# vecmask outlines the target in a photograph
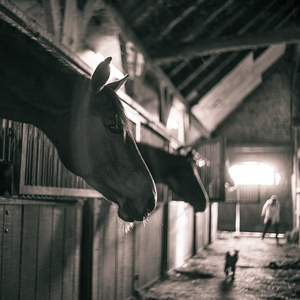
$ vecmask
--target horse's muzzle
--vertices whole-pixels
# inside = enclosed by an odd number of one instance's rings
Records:
[[[134,207],[131,203],[127,202],[122,205],[121,204],[119,208],[118,215],[119,217],[126,222],[142,221],[146,219],[148,217],[155,207],[156,203],[156,199],[154,198],[150,198],[146,203],[146,204],[142,211],[140,211]]]

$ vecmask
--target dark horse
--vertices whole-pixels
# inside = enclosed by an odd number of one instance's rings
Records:
[[[185,156],[176,154],[171,154],[163,150],[144,144],[138,144],[138,147],[154,179],[158,183],[164,183],[168,185],[172,191],[174,191],[180,199],[193,205],[196,212],[204,211],[209,200],[209,199],[199,175],[198,169],[191,153],[189,153]]]
[[[63,57],[57,49],[49,43],[36,42],[36,38],[23,33],[18,29],[0,19],[0,36],[1,40],[0,55],[1,62],[0,75],[0,86],[1,90],[0,105],[0,117],[16,121],[33,124],[44,132],[55,146],[62,162],[70,171],[81,177],[92,187],[101,193],[108,199],[119,205],[119,217],[127,222],[142,221],[154,209],[156,201],[156,190],[154,182],[147,167],[143,161],[127,125],[127,120],[121,103],[116,93],[117,89],[126,81],[127,77],[115,82],[106,84],[110,74],[109,64],[112,58],[108,58],[98,66],[91,79],[80,73],[68,64],[68,59],[61,61]]]

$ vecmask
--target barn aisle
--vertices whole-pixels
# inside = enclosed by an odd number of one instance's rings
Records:
[[[214,242],[191,259],[186,264],[170,273],[168,279],[155,284],[149,288],[140,292],[141,299],[147,300],[166,299],[170,300],[181,299],[218,299],[222,300],[229,299],[235,300],[246,299],[300,299],[300,263],[291,265],[300,259],[300,249],[298,245],[294,244],[287,244],[285,239],[281,238],[277,246],[274,237],[268,237],[263,240],[258,237],[241,236],[237,238],[230,234],[221,234]],[[239,251],[239,257],[236,270],[235,278],[233,281],[230,276],[226,279],[224,271],[225,253],[235,249]],[[276,263],[270,265],[271,261]]]

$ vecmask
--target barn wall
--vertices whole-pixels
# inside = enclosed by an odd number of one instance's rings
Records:
[[[23,200],[23,201],[10,199],[9,201],[1,201],[0,206],[0,214],[1,220],[0,227],[0,253],[1,257],[0,270],[0,299],[4,300],[25,299],[79,299],[80,264],[81,250],[82,208],[81,202],[77,202],[68,204],[50,203],[40,203]]]
[[[132,295],[135,288],[139,288],[159,279],[161,270],[162,236],[162,206],[158,206],[146,225],[142,223],[137,224],[126,233],[126,225],[117,218],[117,206],[108,202],[104,199],[100,201],[96,200],[89,200],[86,206],[86,216],[89,216],[86,220],[85,226],[90,230],[85,232],[86,236],[85,242],[86,246],[84,273],[86,278],[85,284],[89,285],[90,279],[92,284],[83,291],[84,299],[125,299]]]
[[[224,121],[214,132],[214,136],[224,136],[227,141],[227,158],[230,162],[237,161],[251,160],[261,161],[273,165],[282,177],[282,181],[279,186],[269,187],[260,187],[259,195],[257,200],[258,204],[241,204],[241,231],[262,231],[262,220],[260,216],[262,204],[272,195],[277,193],[282,204],[281,215],[281,231],[284,232],[292,227],[292,204],[291,181],[292,170],[291,125],[290,100],[291,102],[289,65],[287,61],[286,64],[268,76],[261,86],[254,91],[230,117],[230,119]],[[226,203],[219,206],[219,230],[235,230],[235,205]],[[284,148],[280,154],[280,147]],[[260,149],[258,154],[256,149]],[[248,150],[243,149],[244,146]]]
[[[210,213],[209,207],[207,207],[205,211],[196,213],[196,230],[195,234],[196,252],[200,252],[209,242],[210,239],[209,234]]]
[[[290,123],[291,119],[290,108],[290,76],[285,67],[271,74],[249,97],[247,97],[244,101],[230,116],[230,117],[220,124],[213,134],[215,136],[225,136],[228,145],[236,144],[240,145],[247,144],[252,145],[263,144],[290,145],[291,140]]]
[[[104,199],[83,199],[79,201],[74,200],[75,187],[65,203],[61,203],[62,199],[55,201],[55,194],[49,198],[49,195],[27,195],[26,198],[31,200],[6,200],[1,211],[4,216],[4,226],[9,225],[7,235],[2,232],[4,245],[0,249],[3,253],[3,259],[1,263],[3,270],[3,276],[0,281],[3,286],[2,292],[5,297],[9,295],[9,299],[18,299],[19,295],[26,295],[34,292],[37,296],[32,299],[76,299],[81,297],[85,299],[125,299],[132,295],[135,289],[144,287],[159,279],[162,274],[168,270],[182,264],[185,260],[193,255],[195,250],[194,231],[194,209],[186,202],[174,201],[168,202],[170,194],[166,185],[157,183],[158,197],[158,206],[146,224],[139,223],[126,233],[124,225],[117,217],[117,206]],[[168,148],[169,141],[152,129],[145,126],[136,126],[132,123],[133,132],[141,128],[139,136],[140,141],[152,144],[160,148]],[[202,247],[209,242],[209,215],[208,210],[204,213],[197,216],[202,225],[196,229],[198,235],[202,235],[201,242],[198,238],[198,247]],[[34,201],[33,198],[40,198],[52,199],[52,202]],[[38,139],[40,144],[38,148],[42,148],[47,139]],[[30,184],[31,191],[35,192],[37,187],[42,187]],[[40,260],[47,262],[47,266],[39,267]],[[7,242],[7,238],[10,234],[17,235]],[[67,193],[68,188],[59,187],[61,191]],[[12,161],[10,163],[19,164],[23,161]],[[28,132],[25,130],[24,136],[26,141]],[[43,187],[40,191],[45,191],[49,187]],[[6,206],[10,208],[5,216]],[[13,216],[13,220],[9,220],[9,216]],[[10,268],[6,265],[8,261]],[[15,279],[21,277],[20,281]]]
[[[273,194],[277,195],[281,204],[280,219],[280,232],[284,233],[293,227],[291,184],[291,175],[292,171],[291,160],[291,155],[286,148],[279,149],[275,147],[267,149],[262,148],[263,153],[238,153],[234,151],[234,153],[228,154],[231,162],[252,161],[260,161],[274,167],[276,171],[280,173],[281,179],[278,185],[271,186],[263,185],[258,186],[258,194],[256,199],[251,203],[243,203],[243,198],[240,208],[240,219],[241,231],[252,232],[261,232],[263,229],[263,224],[261,216],[262,207],[267,199]],[[220,205],[219,212],[220,216],[219,221],[219,230],[235,230],[235,204],[224,203]]]
[[[172,239],[164,235],[165,231],[174,237],[185,241],[185,245],[179,254],[173,255],[172,248],[163,259],[169,259],[171,268],[193,254],[194,220],[193,208],[185,203],[170,203],[170,214],[172,222],[165,216],[167,205],[163,195],[159,200],[157,208],[146,225],[137,224],[125,234],[123,224],[117,219],[117,206],[103,199],[76,200],[77,195],[69,194],[65,204],[56,191],[67,192],[65,185],[58,185],[55,191],[41,197],[40,191],[46,189],[37,182],[29,182],[28,186],[33,188],[27,194],[27,198],[31,200],[0,199],[0,216],[3,221],[0,231],[0,300],[12,299],[104,299],[127,299],[136,288],[142,287],[158,279],[162,273],[163,247],[171,243]],[[135,114],[140,117],[147,126],[136,123],[133,128],[143,127],[138,136],[140,141],[162,148],[168,148],[170,136],[161,124],[153,124],[153,120],[147,119],[147,114],[141,109]],[[45,25],[46,11],[42,5],[35,6],[38,18],[33,21],[27,17],[14,6],[8,4],[8,12],[11,8],[23,22],[20,27],[24,26],[30,31],[33,23],[37,36],[47,40],[50,35],[39,25]],[[77,18],[75,13],[69,32],[65,32],[62,41],[65,48],[61,49],[56,46],[63,54],[66,49],[75,51],[79,43],[79,28],[76,24]],[[83,64],[70,51],[65,59],[71,58],[85,74],[91,69]],[[172,90],[160,80],[161,89],[168,90],[166,99],[173,98]],[[38,161],[34,156],[30,158],[24,152],[29,166],[34,166]],[[27,140],[34,145],[33,153],[38,147],[35,133]],[[149,123],[153,127],[160,128],[168,137],[168,139],[148,127]],[[51,155],[46,150],[43,162],[48,163]],[[167,118],[168,107],[164,107],[164,113],[159,117]],[[147,95],[153,97],[153,87],[150,85]],[[32,200],[37,198],[51,200],[52,202]],[[209,218],[204,217],[202,224],[207,225]],[[207,230],[201,243],[205,243],[208,234]],[[174,137],[174,144],[179,141]],[[75,191],[79,186],[72,186]],[[54,172],[53,179],[58,177]],[[67,41],[75,41],[72,45]],[[64,174],[61,179],[67,179]]]

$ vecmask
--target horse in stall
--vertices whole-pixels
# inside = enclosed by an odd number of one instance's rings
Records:
[[[152,177],[140,154],[129,128],[122,104],[116,93],[117,89],[126,81],[127,77],[112,83],[106,84],[110,74],[110,67],[111,57],[104,60],[96,69],[90,79],[66,65],[48,49],[44,49],[44,45],[35,41],[35,37],[28,36],[3,21],[0,31],[1,41],[0,55],[1,61],[0,76],[1,80],[0,117],[15,121],[32,124],[43,131],[55,146],[61,160],[65,167],[76,175],[82,177],[88,184],[107,198],[119,205],[118,216],[126,222],[143,221],[155,207],[157,195],[156,188]]]
[[[204,211],[209,201],[209,198],[199,175],[195,161],[191,152],[186,155],[171,154],[163,150],[146,144],[138,143],[138,147],[156,183],[163,183],[169,186],[170,189],[176,194],[179,199],[189,203],[193,206],[196,212],[200,212]]]

